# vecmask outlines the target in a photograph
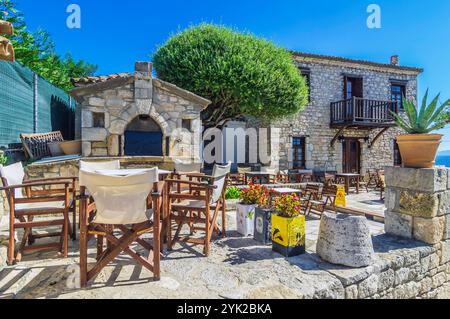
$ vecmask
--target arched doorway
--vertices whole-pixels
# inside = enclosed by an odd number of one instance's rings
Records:
[[[140,115],[133,120],[127,127],[124,133],[124,152],[126,156],[163,156],[163,134],[159,125],[148,115]]]

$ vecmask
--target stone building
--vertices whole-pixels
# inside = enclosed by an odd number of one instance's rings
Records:
[[[76,87],[71,93],[77,100],[78,104],[75,123],[77,138],[82,138],[82,149],[83,157],[121,157],[132,156],[136,157],[177,158],[199,160],[202,128],[200,112],[212,102],[174,85],[152,77],[152,64],[148,62],[137,62],[134,74],[123,73],[106,76],[87,77],[73,80]]]
[[[278,162],[270,164],[284,169],[303,168],[307,169],[352,172],[364,172],[369,168],[380,168],[401,163],[395,137],[402,132],[393,122],[390,110],[402,114],[402,94],[409,99],[417,100],[417,77],[423,70],[419,68],[399,66],[397,56],[392,56],[390,64],[386,64],[313,54],[293,53],[294,60],[310,87],[310,102],[302,113],[274,124],[272,128],[279,128],[279,141]]]

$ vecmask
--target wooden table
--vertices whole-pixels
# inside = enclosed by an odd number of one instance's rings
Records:
[[[355,180],[356,184],[356,193],[359,194],[359,180],[361,176],[360,174],[354,173],[341,173],[335,175],[337,180],[341,178],[344,179],[345,190],[348,195],[349,193],[350,185],[352,180]]]

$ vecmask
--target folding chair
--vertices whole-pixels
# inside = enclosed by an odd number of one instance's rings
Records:
[[[158,182],[158,169],[154,168],[144,172],[125,176],[118,176],[104,175],[80,170],[80,183],[83,194],[86,189],[94,200],[95,205],[88,203],[89,195],[81,194],[80,213],[80,283],[83,288],[106,266],[123,252],[127,254],[138,263],[153,273],[155,281],[160,279],[160,215],[162,182]],[[90,237],[97,234],[97,239],[101,238],[102,242],[97,242],[97,263],[88,271],[87,258],[87,244]],[[132,243],[137,243],[150,253],[145,259],[131,247]],[[153,232],[153,242],[152,244],[140,237],[147,232]],[[103,251],[103,237],[108,241],[107,249]],[[148,197],[152,195],[152,208],[148,207]],[[117,231],[121,233],[121,237],[116,236]]]
[[[40,179],[24,181],[25,173],[22,165],[19,161],[18,163],[4,167],[0,165],[0,177],[3,185],[0,189],[5,191],[7,196],[10,211],[9,218],[9,241],[7,255],[7,262],[9,266],[16,262],[20,262],[24,253],[29,252],[56,249],[60,251],[64,257],[67,257],[68,251],[68,233],[71,232],[69,217],[69,209],[75,211],[75,182],[76,178],[62,178]],[[49,226],[61,226],[61,232],[37,234],[33,233],[34,228],[48,227]],[[48,238],[49,237],[60,237],[60,242],[37,245],[33,245],[36,239]],[[17,250],[15,248],[15,234],[16,229],[24,229],[23,237]],[[44,215],[59,215],[59,219],[55,218],[35,221],[35,217]],[[69,198],[72,191],[72,200]]]
[[[225,236],[226,226],[226,207],[225,201],[226,183],[231,167],[231,162],[225,166],[214,165],[212,176],[203,176],[204,182],[200,182],[172,179],[166,180],[165,202],[168,219],[167,235],[170,251],[176,242],[185,242],[204,245],[203,253],[208,257],[210,250],[210,244],[212,233],[215,232],[219,235]],[[180,183],[189,185],[195,188],[196,192],[192,193],[182,193],[177,190]],[[180,233],[184,225],[188,225],[191,230],[191,236],[180,237]],[[201,230],[205,232],[204,238],[193,238],[192,235],[196,230]],[[217,222],[219,212],[222,212],[222,229],[220,232]],[[172,238],[172,220],[176,225],[175,235]],[[205,226],[195,226],[200,224]]]
[[[305,215],[309,215],[311,212],[321,216],[325,210],[327,207],[331,207],[336,214],[336,206],[335,204],[337,192],[337,186],[324,186],[321,193],[320,197],[315,199],[311,198],[308,202],[308,205],[305,212]]]
[[[277,182],[277,178],[279,174],[279,172],[275,169],[267,167],[262,167],[261,170],[261,172],[269,174],[267,182],[269,184],[276,184]]]

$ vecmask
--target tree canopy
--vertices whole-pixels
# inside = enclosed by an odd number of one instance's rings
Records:
[[[69,53],[62,57],[55,53],[55,46],[49,34],[43,30],[38,30],[34,32],[28,31],[23,14],[17,10],[15,2],[11,0],[0,0],[0,19],[13,23],[14,29],[14,34],[10,39],[14,48],[16,60],[29,68],[53,84],[67,91],[74,87],[71,83],[71,78],[87,76],[95,73],[97,66],[85,62],[81,60],[75,61]]]
[[[171,37],[163,46],[159,47],[154,55],[153,60],[158,77],[211,100],[212,104],[204,111],[202,115],[205,128],[219,126],[230,120],[243,116],[253,116],[263,121],[269,121],[297,113],[302,110],[307,103],[308,89],[304,79],[295,65],[291,55],[287,50],[278,47],[268,40],[259,38],[252,34],[239,32],[226,27],[210,24],[202,24],[187,29]]]

